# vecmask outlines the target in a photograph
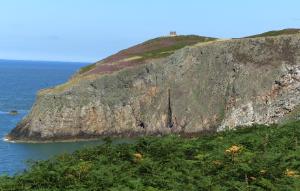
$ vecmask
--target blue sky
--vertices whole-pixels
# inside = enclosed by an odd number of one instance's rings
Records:
[[[74,61],[94,62],[115,52],[151,38],[167,34],[171,30],[175,30],[180,34],[194,34],[224,38],[239,37],[276,29],[289,28],[300,28],[300,0],[223,0],[116,0],[0,0],[0,59],[47,60]]]

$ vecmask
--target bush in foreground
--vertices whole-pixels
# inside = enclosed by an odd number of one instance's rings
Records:
[[[269,127],[261,125],[255,125],[250,128],[244,128],[234,131],[229,131],[210,136],[188,139],[173,135],[164,137],[150,137],[140,138],[132,144],[124,144],[114,145],[109,143],[96,147],[79,150],[72,154],[61,155],[46,161],[35,162],[28,171],[13,177],[1,176],[0,181],[0,190],[38,190],[42,191],[51,190],[106,190],[115,191],[119,190],[126,191],[139,190],[153,191],[160,190],[239,190],[295,190],[300,189],[300,122],[294,122],[283,126],[273,125]]]

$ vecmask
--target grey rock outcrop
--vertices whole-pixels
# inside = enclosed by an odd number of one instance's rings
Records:
[[[271,37],[225,40],[197,44],[180,49],[173,54],[165,58],[147,60],[144,64],[126,68],[110,74],[80,76],[76,75],[67,83],[51,89],[42,90],[38,95],[37,100],[31,111],[8,136],[9,139],[23,141],[35,141],[95,138],[106,136],[123,136],[152,135],[173,133],[192,134],[200,133],[204,131],[216,131],[243,125],[279,123],[299,118],[300,105],[300,34]]]

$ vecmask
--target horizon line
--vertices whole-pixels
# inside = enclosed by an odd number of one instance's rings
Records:
[[[33,59],[14,59],[0,58],[0,61],[23,61],[38,62],[54,62],[69,63],[78,63],[91,64],[96,62],[98,61],[91,61],[93,62],[87,61],[70,61],[64,60],[66,61],[60,60],[44,60],[40,59],[42,60],[36,59],[37,60]]]

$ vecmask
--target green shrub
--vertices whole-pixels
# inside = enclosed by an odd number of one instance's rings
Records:
[[[300,136],[300,122],[294,122],[284,125],[273,125],[269,126],[255,125],[246,128],[242,127],[237,130],[222,132],[214,135],[188,139],[175,135],[163,137],[143,137],[130,144],[111,144],[111,140],[104,144],[96,147],[76,151],[72,154],[64,154],[45,161],[33,162],[28,171],[11,177],[5,176],[0,177],[0,190],[25,190],[107,190],[111,191],[118,190],[146,190],[150,191],[165,190],[268,190],[295,190],[300,189],[300,148],[299,144]]]

